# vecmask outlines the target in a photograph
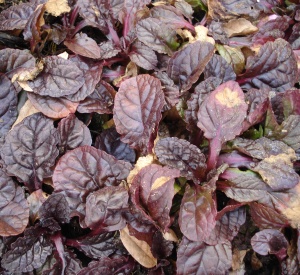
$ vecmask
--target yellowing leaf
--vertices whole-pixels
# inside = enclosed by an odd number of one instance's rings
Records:
[[[71,9],[68,5],[68,1],[66,0],[50,0],[45,4],[46,8],[46,11],[51,14],[55,16],[60,16],[61,14],[69,12]]]
[[[240,19],[233,19],[223,24],[223,27],[229,38],[230,37],[245,35],[248,35],[253,33],[257,31],[259,29],[255,26],[249,21],[243,18],[238,18]]]
[[[226,45],[224,45],[216,44],[216,47],[219,53],[228,63],[232,65],[234,70],[237,75],[241,73],[244,69],[245,65],[245,58],[241,50],[242,49],[230,47]]]
[[[131,170],[127,178],[127,182],[130,186],[132,183],[133,179],[142,168],[153,163],[154,163],[154,155],[151,154],[147,155],[148,156],[138,158],[138,159],[135,165],[134,169]]]
[[[36,109],[28,99],[20,110],[18,117],[14,124],[13,124],[12,128],[17,124],[19,123],[25,118],[35,113],[37,113],[40,111]]]
[[[151,191],[152,191],[159,188],[160,187],[165,183],[171,179],[170,177],[161,177],[157,179],[156,179],[151,187]]]
[[[151,268],[157,265],[157,259],[152,255],[151,248],[148,244],[144,241],[139,240],[133,236],[130,235],[129,232],[127,225],[124,229],[120,230],[120,238],[124,246],[131,255],[138,263],[147,268]]]

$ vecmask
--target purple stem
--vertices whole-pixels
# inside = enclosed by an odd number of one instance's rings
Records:
[[[61,234],[60,232],[51,237],[51,239],[54,243],[56,247],[56,249],[58,253],[62,263],[62,270],[61,274],[65,274],[64,273],[66,267],[66,263],[64,255],[64,244],[63,246]]]
[[[72,36],[73,36],[86,26],[88,25],[86,21],[87,20],[82,20],[81,22],[77,24],[75,28]]]
[[[73,26],[74,26],[75,22],[79,12],[79,7],[76,7],[72,12],[70,16],[70,25]]]
[[[218,157],[221,150],[222,144],[220,138],[220,129],[218,129],[215,137],[211,140],[210,139],[209,150],[209,155],[207,163],[207,171],[210,171],[216,167]]]

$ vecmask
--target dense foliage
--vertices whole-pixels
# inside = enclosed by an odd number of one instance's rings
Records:
[[[300,6],[298,1],[268,0],[243,0],[239,1],[217,0],[169,0],[161,1],[139,0],[34,0],[8,6],[0,12],[0,242],[1,274],[79,274],[179,274],[300,274],[300,184],[299,179],[300,161]]]

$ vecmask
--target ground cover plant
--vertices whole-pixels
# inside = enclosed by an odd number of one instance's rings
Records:
[[[0,240],[1,274],[152,274],[300,274],[300,185],[299,181],[300,115],[299,63],[300,57],[300,2],[291,0],[230,1],[224,0],[167,0],[163,1],[137,0],[34,0],[30,1],[1,1],[0,26]]]

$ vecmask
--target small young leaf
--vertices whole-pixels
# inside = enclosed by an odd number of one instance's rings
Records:
[[[196,41],[196,42],[189,44],[181,50],[176,52],[171,58],[168,64],[167,72],[169,76],[174,82],[177,86],[178,85],[183,93],[191,88],[192,84],[196,82],[203,71],[206,65],[209,61],[213,55],[214,49],[214,45],[208,42]]]
[[[221,80],[218,78],[214,77],[210,77],[205,80],[195,87],[194,93],[192,93],[190,98],[187,102],[187,108],[185,112],[185,120],[187,124],[187,129],[190,131],[194,131],[192,130],[198,129],[197,124],[198,120],[198,116],[197,116],[199,108],[202,103],[208,94],[209,94],[213,91],[221,84]]]
[[[140,67],[141,67],[147,70],[151,70],[156,68],[158,60],[156,55],[154,51],[149,47],[138,41],[131,46],[131,50],[129,54],[130,59]]]
[[[62,223],[68,223],[70,220],[70,208],[64,195],[62,194],[53,193],[52,195],[47,198],[47,199],[42,205],[39,210],[39,214],[41,222],[42,222],[49,218],[54,218],[57,222]]]
[[[173,168],[180,170],[181,176],[195,181],[199,180],[203,177],[206,170],[205,157],[198,147],[192,144],[185,140],[174,137],[161,139],[156,143],[155,148],[155,153],[158,159],[162,164],[167,165]]]
[[[251,244],[254,251],[261,255],[268,255],[268,253],[277,255],[281,258],[282,256],[282,260],[286,255],[286,251],[288,246],[288,242],[283,234],[279,231],[275,229],[265,229],[261,231],[260,231],[254,235],[251,239]]]
[[[109,154],[113,155],[115,157],[120,160],[124,160],[128,161],[133,164],[134,163],[136,159],[136,155],[135,151],[128,146],[128,144],[123,143],[120,139],[120,135],[116,132],[115,128],[110,128],[100,133],[100,135],[96,137],[95,143],[95,147],[98,149],[102,150]]]
[[[221,79],[222,81],[221,83],[227,82],[227,81],[236,79],[236,75],[231,64],[226,61],[222,56],[214,54],[206,66],[204,70],[204,74],[205,78],[206,79],[210,77],[215,77]]]
[[[58,132],[60,140],[59,143],[59,150],[61,154],[65,153],[66,151],[74,149],[80,146],[89,145],[93,144],[92,143],[92,139],[91,134],[87,126],[82,122],[73,114],[72,114],[67,117],[61,120],[58,125]]]
[[[113,111],[114,97],[116,92],[112,86],[108,83],[104,81],[101,80],[98,85],[91,94],[87,96],[84,100],[80,101],[78,107],[77,106],[77,111],[81,113],[90,113],[95,112],[101,114],[111,114]]]
[[[176,31],[170,25],[163,23],[158,19],[150,17],[149,18],[138,21],[136,27],[136,31],[138,39],[146,45],[155,51],[160,53],[164,53],[170,55],[176,50],[179,45],[176,40]]]

